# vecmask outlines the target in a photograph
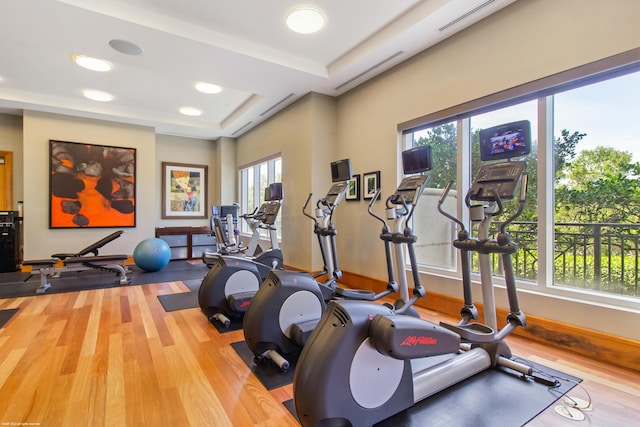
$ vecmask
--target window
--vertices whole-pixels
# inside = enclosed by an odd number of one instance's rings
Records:
[[[457,161],[458,141],[456,122],[450,122],[440,125],[431,127],[407,134],[405,141],[405,149],[425,145],[431,145],[434,168],[428,174],[429,178],[425,192],[419,201],[415,211],[421,214],[413,216],[413,226],[416,235],[420,236],[415,245],[415,251],[418,261],[425,265],[450,269],[455,269],[456,255],[451,243],[456,229],[450,221],[438,213],[435,207],[442,190],[450,181],[456,182],[457,176]],[[445,208],[449,210],[456,209],[452,203],[445,203]]]
[[[241,168],[239,172],[240,192],[240,213],[251,213],[264,202],[265,190],[271,183],[282,182],[282,158],[278,156]],[[250,233],[249,228],[244,220],[239,226],[241,233]],[[281,215],[277,215],[276,226],[278,237],[280,237]],[[268,238],[268,234],[267,230],[261,230],[261,236]]]
[[[404,148],[425,144],[432,144],[434,167],[430,174],[430,183],[421,200],[414,225],[421,250],[416,251],[421,268],[432,273],[459,275],[455,252],[450,251],[455,229],[438,220],[437,201],[447,181],[453,180],[458,194],[465,194],[480,166],[478,140],[478,132],[483,128],[519,120],[530,120],[532,133],[532,149],[526,159],[529,178],[526,209],[508,231],[520,247],[513,261],[521,287],[531,287],[540,292],[568,295],[578,293],[586,299],[637,308],[640,297],[640,147],[638,143],[640,103],[640,61],[616,64],[616,56],[600,62],[601,73],[593,74],[593,64],[585,68],[583,79],[574,79],[581,69],[570,70],[565,77],[557,75],[501,93],[497,103],[495,95],[448,110],[449,117],[435,114],[398,125],[404,136]],[[449,212],[465,214],[464,199],[452,191],[446,208]],[[494,274],[501,275],[498,258],[492,264]]]
[[[639,259],[640,213],[640,149],[638,142],[640,123],[637,119],[640,108],[640,71],[558,94],[553,96],[554,118],[554,194],[555,198],[554,221],[554,285],[636,297],[640,297]]]

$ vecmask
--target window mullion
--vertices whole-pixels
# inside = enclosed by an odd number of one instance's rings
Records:
[[[554,249],[555,245],[554,226],[554,179],[555,173],[554,169],[553,124],[553,96],[538,99],[538,160],[537,164],[538,188],[537,212],[538,216],[538,284],[547,287],[552,286],[554,282]]]

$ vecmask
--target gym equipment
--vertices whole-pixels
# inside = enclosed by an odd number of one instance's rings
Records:
[[[142,241],[136,245],[133,254],[134,261],[137,266],[146,271],[151,272],[159,271],[168,264],[171,258],[171,251],[169,245],[164,240],[157,238],[149,238]]]
[[[246,248],[245,255],[256,257],[264,252],[260,245],[260,229],[266,229],[269,235],[270,242],[272,251],[279,250],[279,246],[277,236],[277,231],[275,226],[275,222],[281,206],[281,202],[283,198],[282,183],[272,183],[265,189],[264,202],[279,202],[277,203],[265,203],[251,214],[245,214],[241,216],[247,223],[252,233],[251,239]],[[282,265],[282,260],[280,260],[279,265]]]
[[[393,305],[351,300],[333,300],[303,349],[294,374],[293,390],[296,413],[303,426],[331,425],[336,426],[371,425],[409,408],[419,401],[487,369],[498,366],[508,367],[523,375],[532,375],[531,368],[511,360],[511,352],[503,340],[514,328],[525,326],[525,317],[518,305],[511,256],[519,249],[510,239],[505,229],[522,211],[525,201],[527,179],[524,173],[524,162],[509,162],[483,166],[465,200],[472,213],[472,220],[482,222],[480,228],[487,228],[492,218],[503,212],[502,201],[513,197],[518,182],[522,181],[518,210],[501,224],[497,239],[470,238],[461,221],[449,215],[461,228],[453,245],[461,251],[465,306],[458,325],[435,324],[408,313],[417,300],[425,296],[425,291],[421,284],[413,246],[417,240],[410,226],[410,220],[426,182],[426,175],[405,176],[393,195],[387,199],[387,218],[396,220],[393,232],[381,235],[383,241],[394,243],[396,267],[405,273],[399,275],[401,299]],[[499,330],[475,321],[476,311],[472,304],[469,255],[472,251],[481,254],[501,254],[510,309],[506,326]],[[404,260],[405,249],[409,256],[414,282],[412,295],[409,299]],[[490,271],[481,275],[481,288],[493,288]],[[478,208],[470,206],[472,201],[483,202]],[[387,250],[387,263],[391,265],[392,260]],[[405,175],[411,171],[405,162]],[[449,189],[440,198],[441,205]]]
[[[217,256],[221,254],[227,255],[234,253],[240,253],[242,249],[241,243],[238,243],[235,236],[239,234],[237,227],[239,205],[235,204],[229,205],[212,206],[212,215],[210,219],[212,236],[214,234],[216,241],[216,253],[204,252],[202,256],[203,261],[209,268],[217,261]]]
[[[119,276],[119,283],[123,285],[130,283],[130,278],[126,275],[131,272],[124,262],[128,259],[128,255],[99,255],[99,249],[122,235],[124,231],[117,231],[111,234],[76,253],[61,253],[53,254],[50,259],[31,260],[23,261],[22,266],[32,266],[32,274],[40,274],[41,278],[41,285],[36,291],[37,294],[45,293],[51,286],[49,279],[60,277],[61,273],[72,272],[80,272],[90,270],[96,270],[112,272]],[[63,265],[58,267],[59,262]]]
[[[223,221],[221,216],[212,218],[213,229],[217,243],[217,253],[204,252],[202,258],[204,263],[210,268],[216,263],[221,255],[245,255],[267,266],[282,266],[283,262],[282,252],[279,248],[275,223],[280,209],[283,196],[281,183],[272,183],[265,190],[265,202],[250,214],[244,214],[239,217],[244,219],[252,232],[252,236],[248,246],[245,246],[235,238],[236,231],[227,225],[232,223],[231,213],[226,213],[226,221]],[[269,250],[263,251],[259,244],[261,236],[260,229],[267,229],[271,246]]]
[[[368,291],[342,289],[336,282],[343,276],[338,266],[335,237],[337,232],[332,221],[333,213],[346,193],[349,178],[338,174],[333,176],[335,181],[326,196],[317,203],[316,216],[319,220],[308,214],[306,210],[312,195],[308,196],[303,208],[303,214],[314,221],[314,232],[318,237],[325,267],[319,275],[313,276],[309,273],[280,270],[272,271],[258,290],[244,316],[243,326],[245,342],[259,363],[274,362],[284,373],[290,366],[290,361],[298,355],[326,308],[326,301],[336,297],[375,300],[396,291],[395,283],[384,292],[377,295]],[[327,274],[325,282],[317,282],[317,277]]]
[[[238,319],[242,318],[254,295],[271,270],[282,268],[283,262],[282,251],[278,248],[276,230],[274,226],[281,204],[282,194],[281,185],[277,183],[269,185],[269,199],[274,196],[273,200],[266,200],[251,220],[261,223],[260,227],[267,228],[271,236],[272,248],[261,252],[254,257],[248,257],[240,254],[209,256],[205,262],[210,268],[203,280],[198,292],[199,307],[211,322],[218,322],[228,328],[231,324],[231,318]],[[217,217],[215,222],[216,234],[224,235],[221,223]],[[271,189],[278,187],[278,191],[271,192]],[[259,239],[259,231],[256,231]]]
[[[20,260],[20,219],[19,212],[15,211],[0,211],[0,272],[12,272],[17,271]]]

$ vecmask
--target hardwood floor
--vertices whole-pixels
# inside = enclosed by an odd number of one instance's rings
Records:
[[[244,339],[241,331],[220,334],[196,308],[165,313],[156,295],[189,291],[182,281],[149,285],[124,287],[0,300],[0,309],[20,307],[19,311],[0,332],[0,425],[84,426],[298,426],[281,402],[292,398],[292,385],[268,392],[228,344]],[[512,337],[509,342],[515,354],[584,379],[584,390],[577,387],[572,395],[586,399],[585,389],[591,396],[594,410],[585,413],[587,419],[579,423],[561,417],[551,407],[531,422],[531,426],[563,426],[567,425],[620,426],[635,425],[640,417],[640,372],[611,367],[571,353],[528,342],[524,338]],[[437,318],[437,313],[421,308],[424,318]],[[500,420],[496,420],[495,426],[506,425]]]

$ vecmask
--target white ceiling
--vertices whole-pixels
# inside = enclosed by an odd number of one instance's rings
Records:
[[[312,91],[333,96],[339,95],[515,1],[508,0],[317,0],[310,3],[303,0],[3,0],[0,26],[0,112],[19,114],[24,110],[50,112],[154,127],[157,133],[212,139],[222,136],[237,137],[304,95]],[[313,4],[324,11],[327,25],[317,34],[303,35],[291,32],[284,24],[285,13],[299,4]],[[83,54],[108,60],[114,66],[112,71],[102,74],[81,68],[70,60],[73,54]],[[123,54],[111,48],[109,42],[114,39],[128,40],[141,47],[144,54],[137,56]],[[116,99],[107,103],[92,101],[82,97],[82,89],[98,89],[113,94]],[[220,94],[206,95],[194,90],[193,85],[198,80],[224,86]],[[182,106],[196,107],[204,111],[200,117],[185,117],[177,111]]]

